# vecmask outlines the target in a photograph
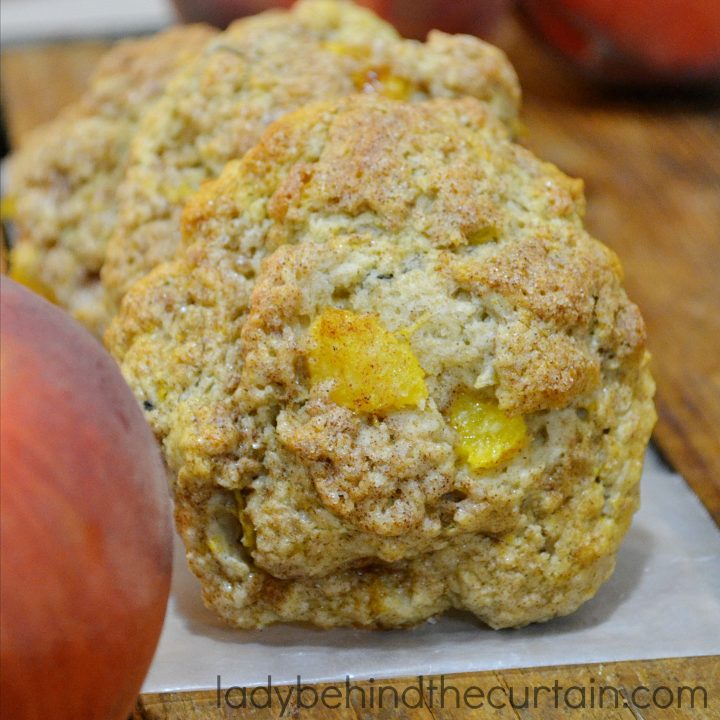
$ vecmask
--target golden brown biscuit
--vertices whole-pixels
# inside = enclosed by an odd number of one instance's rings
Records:
[[[84,95],[55,120],[32,133],[12,160],[10,185],[15,199],[16,246],[11,259],[13,276],[56,301],[97,334],[104,326],[105,308],[99,278],[107,241],[115,225],[117,188],[124,174],[129,143],[141,115],[162,91],[168,78],[203,47],[214,32],[203,26],[186,26],[173,29],[150,38],[121,42],[106,54],[99,64]]]
[[[157,106],[144,118],[133,144],[128,175],[119,192],[121,207],[119,223],[110,243],[101,278],[108,292],[111,315],[132,283],[161,261],[173,256],[180,239],[179,218],[184,201],[207,179],[217,177],[228,160],[241,157],[257,140],[269,122],[312,101],[336,98],[356,92],[385,95],[397,99],[416,101],[434,97],[472,96],[485,101],[508,126],[515,124],[520,94],[515,73],[501,51],[475,38],[432,32],[426,44],[401,39],[391,27],[366,10],[347,2],[328,0],[304,0],[288,12],[275,11],[239,21],[210,44],[200,58],[173,81]]]
[[[468,609],[493,627],[517,626],[569,613],[593,595],[613,570],[615,554],[637,506],[638,482],[654,416],[642,318],[622,288],[618,258],[584,231],[582,186],[510,140],[508,128],[475,99],[398,103],[375,96],[357,96],[295,112],[272,125],[257,146],[189,201],[184,217],[184,250],[132,287],[106,338],[161,441],[173,480],[177,523],[206,601],[229,623],[248,628],[281,621],[389,627],[413,624],[451,607]]]

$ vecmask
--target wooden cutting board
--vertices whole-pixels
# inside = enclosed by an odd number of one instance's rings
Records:
[[[467,673],[445,676],[444,682],[459,692],[446,691],[444,708],[439,707],[439,679],[435,677],[435,690],[432,696],[424,685],[426,707],[394,709],[386,706],[393,693],[384,692],[386,707],[378,710],[378,701],[370,708],[370,682],[353,683],[364,690],[364,696],[354,689],[349,701],[338,702],[329,695],[328,706],[302,709],[291,699],[283,716],[277,702],[270,708],[246,710],[228,707],[222,694],[218,705],[217,690],[177,693],[147,694],[140,697],[131,720],[279,720],[283,718],[306,720],[481,720],[485,718],[498,720],[648,720],[716,720],[720,715],[720,657],[699,657],[637,662],[624,662]],[[394,687],[410,706],[417,703],[418,678],[383,680],[382,685]],[[320,695],[329,685],[315,685]],[[510,707],[509,694],[511,688],[515,707]],[[601,707],[599,688],[611,688],[603,691]],[[237,697],[230,696],[230,702],[239,703]],[[528,694],[527,706],[524,699],[526,687]],[[256,704],[264,704],[259,696]]]

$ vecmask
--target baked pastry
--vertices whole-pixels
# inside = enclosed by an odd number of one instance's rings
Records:
[[[123,176],[130,139],[143,112],[160,94],[168,78],[205,45],[214,32],[203,26],[184,26],[147,38],[121,42],[102,58],[83,96],[53,121],[30,134],[12,160],[10,184],[14,198],[15,247],[11,259],[12,273],[15,278],[57,302],[97,334],[104,327],[105,307],[99,276],[107,242],[115,224],[117,188]]]
[[[436,96],[472,96],[485,101],[508,126],[515,124],[520,94],[515,72],[501,51],[475,38],[432,32],[426,44],[401,39],[392,27],[362,7],[334,0],[303,0],[290,11],[274,11],[238,21],[212,41],[197,60],[182,70],[157,104],[143,120],[134,139],[127,176],[118,193],[119,221],[109,245],[102,275],[112,316],[127,288],[159,262],[172,257],[180,240],[179,217],[185,200],[206,180],[217,177],[229,160],[240,157],[255,144],[269,122],[310,102],[363,92],[414,101]]]
[[[475,38],[432,33],[426,44],[401,39],[389,25],[353,3],[330,0],[303,0],[290,11],[273,11],[238,21],[210,42],[214,32],[200,25],[177,28],[151,38],[121,43],[105,56],[82,99],[54,121],[30,136],[14,159],[11,183],[16,198],[18,238],[12,261],[14,277],[62,305],[96,334],[100,336],[127,288],[157,263],[173,256],[179,242],[179,216],[185,200],[204,180],[216,177],[229,159],[242,156],[272,120],[311,101],[332,98],[360,91],[411,100],[440,96],[472,95],[488,103],[510,127],[516,122],[520,93],[513,69],[501,51]]]
[[[132,287],[106,338],[162,444],[174,488],[177,524],[207,602],[232,626],[257,627],[280,621],[383,627],[408,626],[452,607],[467,609],[494,628],[518,626],[570,613],[595,593],[613,570],[616,551],[637,507],[639,477],[654,415],[642,317],[623,291],[618,258],[583,229],[583,187],[511,140],[511,132],[487,106],[471,98],[410,104],[372,96],[356,96],[305,108],[272,124],[255,147],[189,200],[183,218],[183,249]]]

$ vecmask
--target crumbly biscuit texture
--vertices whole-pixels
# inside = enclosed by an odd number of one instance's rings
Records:
[[[511,141],[507,127],[484,105],[471,99],[406,104],[367,95],[303,109],[276,122],[249,153],[191,199],[183,216],[184,246],[174,261],[160,265],[129,292],[106,338],[161,441],[173,480],[177,520],[191,566],[202,582],[205,601],[233,626],[256,627],[279,621],[379,627],[409,626],[452,607],[467,609],[493,627],[520,626],[571,612],[594,594],[614,568],[615,553],[635,511],[643,455],[654,419],[642,318],[623,290],[617,258],[582,229],[582,186]],[[379,393],[373,383],[393,375],[411,391]]]
[[[105,304],[99,278],[108,239],[115,225],[117,189],[123,177],[130,140],[144,111],[161,93],[169,77],[205,45],[214,32],[203,26],[184,26],[147,38],[121,42],[102,58],[81,98],[53,121],[32,133],[12,160],[10,183],[15,201],[16,246],[12,253],[11,270],[16,278],[44,294],[66,309],[98,335],[105,324]]]
[[[300,0],[291,11],[274,11],[238,21],[212,41],[195,63],[191,64],[173,81],[162,99],[144,119],[133,143],[128,174],[119,191],[120,215],[102,272],[111,313],[131,284],[160,262],[173,256],[180,240],[180,217],[182,206],[203,181],[217,177],[229,160],[238,158],[255,145],[266,126],[285,113],[315,101],[327,100],[359,92],[386,96],[398,100],[417,101],[433,97],[473,96],[486,103],[507,126],[515,126],[520,94],[515,72],[501,51],[475,38],[432,32],[426,43],[401,39],[391,27],[364,8],[334,0]]]

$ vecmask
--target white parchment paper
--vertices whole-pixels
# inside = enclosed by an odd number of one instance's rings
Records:
[[[271,675],[273,684],[294,683],[300,674],[303,682],[344,681],[347,676],[357,678],[425,675],[516,667],[714,654],[720,652],[720,532],[700,502],[681,477],[665,468],[656,453],[648,452],[642,483],[642,506],[619,553],[616,571],[595,597],[571,616],[518,630],[491,631],[466,614],[456,613],[411,630],[385,631],[341,630],[324,631],[289,625],[276,626],[259,631],[227,630],[201,603],[198,583],[186,568],[182,551],[178,546],[171,598],[159,647],[143,688],[145,692],[214,688],[220,674],[223,687],[263,685]]]

